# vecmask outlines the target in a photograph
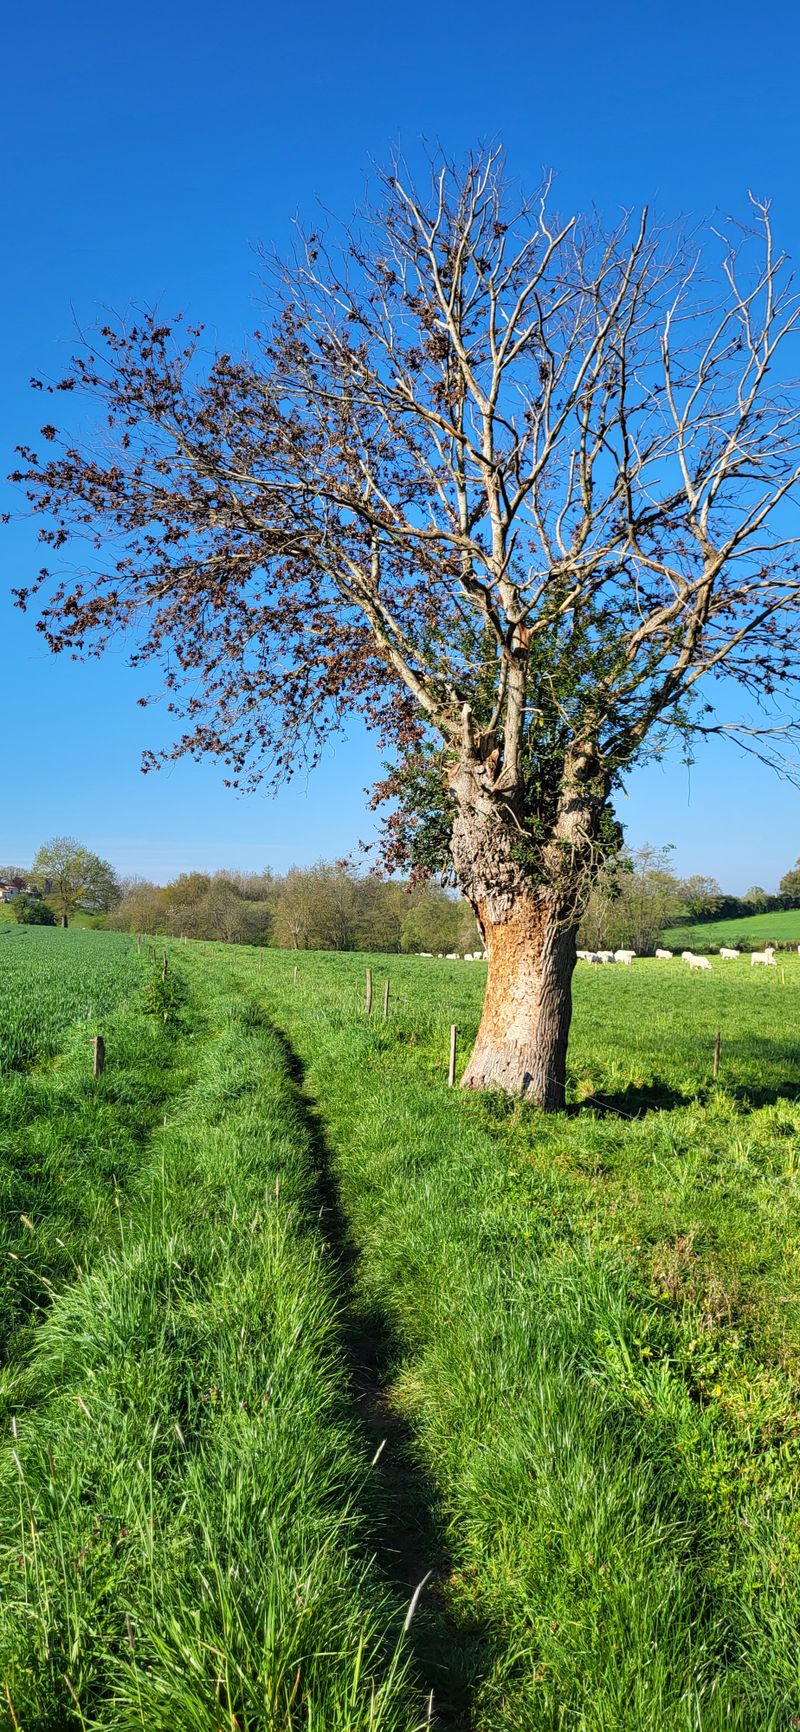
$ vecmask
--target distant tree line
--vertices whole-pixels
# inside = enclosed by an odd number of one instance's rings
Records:
[[[227,872],[182,874],[164,886],[142,879],[119,880],[111,867],[71,838],[57,838],[40,848],[31,870],[0,867],[0,882],[23,881],[31,887],[12,904],[18,921],[51,924],[57,916],[63,926],[76,911],[104,917],[103,923],[117,930],[307,950],[461,953],[477,950],[482,942],[471,910],[466,900],[433,882],[411,886],[397,879],[359,872],[346,863],[320,861],[308,868],[293,867],[284,874]],[[682,879],[670,868],[671,849],[648,846],[622,851],[607,861],[592,890],[580,930],[580,946],[593,949],[632,946],[640,955],[653,951],[665,929],[800,907],[800,859],[782,878],[775,894],[754,885],[742,898],[724,893],[715,879],[699,873]]]
[[[635,851],[624,850],[607,862],[595,883],[581,924],[580,947],[595,949],[630,946],[641,955],[653,950],[668,927],[744,917],[800,907],[800,860],[781,879],[777,893],[771,894],[757,886],[738,897],[724,893],[715,878],[699,873],[682,879],[671,870],[669,848],[658,849],[647,845]]]
[[[182,875],[163,887],[140,879],[124,883],[122,899],[106,923],[115,929],[231,943],[261,944],[303,950],[406,952],[463,952],[478,949],[481,943],[472,911],[463,899],[432,883],[411,889],[398,880],[358,872],[341,863],[321,861],[308,868],[292,867],[286,874],[222,872],[211,875],[196,872]]]

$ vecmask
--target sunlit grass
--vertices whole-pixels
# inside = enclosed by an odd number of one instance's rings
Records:
[[[26,1301],[24,1355],[11,1353],[3,1388],[4,1459],[0,1473],[0,1674],[21,1728],[201,1728],[208,1732],[408,1732],[426,1722],[478,1732],[783,1732],[799,1714],[800,1484],[796,1397],[800,1362],[800,1064],[796,1040],[800,958],[759,973],[742,962],[691,977],[679,962],[577,972],[567,1115],[553,1118],[508,1101],[446,1088],[449,1024],[457,1023],[461,1065],[477,1026],[485,967],[432,960],[296,955],[194,945],[170,947],[170,975],[186,979],[162,1028],[157,987],[118,1006],[120,1057],[92,1095],[74,1071],[86,1027],[65,1036],[64,1057],[7,1078],[20,1170],[38,1175],[43,1241],[58,1138],[71,1123],[78,1238],[82,1206],[119,1166],[126,1209],[100,1221],[80,1268],[61,1270],[55,1293]],[[410,1587],[431,1569],[405,1644],[399,1645]],[[374,969],[373,1014],[364,1010],[365,967]],[[712,1077],[715,1032],[722,1032],[720,1077]],[[380,1014],[385,975],[391,976],[390,1016]],[[166,1039],[172,1069],[153,1062]],[[372,1470],[376,1423],[385,1443]],[[288,1057],[266,1018],[289,1038]]]
[[[465,1053],[477,1020],[482,971],[463,964],[392,963],[394,1007],[388,1026],[361,1008],[362,959],[301,958],[296,988],[283,957],[271,963],[263,994],[307,1065],[307,1082],[328,1127],[342,1203],[360,1250],[359,1279],[363,1306],[388,1319],[395,1350],[388,1372],[394,1402],[417,1436],[420,1464],[438,1488],[451,1556],[444,1596],[476,1630],[473,1675],[458,1682],[476,1727],[631,1729],[783,1728],[800,1709],[795,1640],[800,1611],[800,1521],[795,1379],[799,1344],[800,1067],[794,1035],[800,968],[789,958],[785,975],[736,971],[699,980],[668,964],[578,974],[571,1068],[572,1112],[557,1120],[508,1102],[466,1097],[445,1088],[447,1025],[459,1022]],[[713,1038],[723,1029],[721,1079],[712,1082]]]
[[[54,1299],[25,1364],[7,1379],[1,1413],[6,1445],[0,1470],[0,1671],[10,1711],[26,1732],[58,1726],[133,1728],[324,1728],[339,1732],[407,1732],[418,1720],[399,1649],[403,1605],[389,1600],[373,1565],[365,1517],[370,1456],[349,1411],[333,1280],[320,1236],[314,1167],[280,1046],[260,1019],[205,980],[207,1028],[192,1087],[155,1136],[119,1241]]]

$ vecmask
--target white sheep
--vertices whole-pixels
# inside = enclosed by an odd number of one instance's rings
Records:
[[[761,952],[755,952],[751,953],[751,967],[756,965],[775,966],[775,957],[774,953],[770,948]]]
[[[656,948],[655,953],[655,959],[670,960],[673,956],[673,952],[670,950],[662,948]]]
[[[722,959],[737,960],[740,956],[740,952],[734,948],[726,947],[721,947],[719,954]]]
[[[620,963],[630,966],[637,953],[635,951],[626,949],[619,949],[614,952],[614,961]]]
[[[691,961],[694,955],[693,951],[686,950],[681,953],[681,959],[687,962]]]
[[[685,958],[690,968],[706,970],[711,970],[711,964],[708,958],[704,956],[699,956],[692,953],[688,953]]]

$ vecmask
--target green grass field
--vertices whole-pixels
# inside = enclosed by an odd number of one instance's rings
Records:
[[[550,1120],[518,1103],[452,1092],[446,1082],[449,1024],[457,1023],[462,1064],[477,1023],[485,968],[469,963],[172,945],[167,982],[129,938],[37,932],[35,995],[6,994],[32,952],[25,932],[0,938],[0,1017],[18,1027],[0,1089],[5,1276],[0,1400],[0,1711],[10,1728],[196,1728],[206,1732],[420,1732],[428,1725],[468,1732],[781,1732],[799,1718],[800,1526],[800,1048],[800,956],[759,972],[743,962],[692,977],[676,962],[577,972],[568,1113]],[[67,1021],[70,981],[101,981],[111,958],[119,989]],[[86,1041],[100,1014],[109,1045],[105,1076],[91,1079]],[[364,967],[373,967],[376,1008],[364,1013]],[[715,1032],[721,1031],[721,1076],[711,1076]]]
[[[768,914],[749,916],[741,919],[706,922],[672,928],[663,935],[664,946],[668,948],[694,948],[698,951],[723,945],[733,947],[759,948],[771,941],[782,944],[800,945],[800,908]]]
[[[93,930],[103,925],[105,916],[77,912],[70,917],[69,930]],[[7,925],[14,926],[16,923],[13,904],[0,903],[0,932]]]

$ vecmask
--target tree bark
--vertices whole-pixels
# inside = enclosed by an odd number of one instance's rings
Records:
[[[483,908],[479,913],[489,957],[487,986],[477,1039],[461,1085],[484,1090],[500,1090],[527,1098],[547,1111],[559,1111],[565,1103],[567,1045],[572,1012],[571,981],[576,959],[577,920],[564,915],[546,895],[516,898],[506,918],[492,922]]]
[[[60,922],[62,929],[68,929],[68,916],[66,911],[63,911],[61,917],[61,922]]]
[[[564,766],[549,835],[542,838],[534,871],[525,859],[525,834],[515,796],[493,779],[491,765],[466,748],[449,782],[457,806],[450,845],[458,883],[472,905],[490,958],[487,987],[477,1040],[461,1086],[517,1094],[552,1112],[564,1108],[567,1046],[572,1012],[571,982],[576,960],[577,933],[592,867],[593,852],[607,790],[596,778],[591,756],[577,750]]]

